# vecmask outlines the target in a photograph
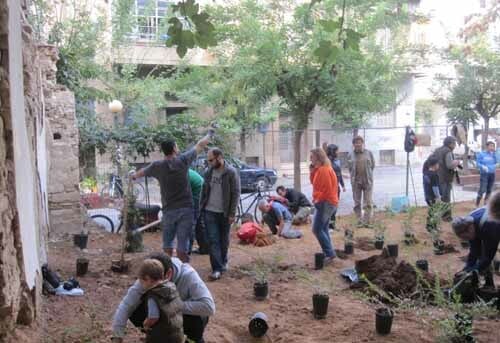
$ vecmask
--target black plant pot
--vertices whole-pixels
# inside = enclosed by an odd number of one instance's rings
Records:
[[[494,266],[494,270],[495,272],[499,272],[500,270],[500,260],[495,260],[493,264]]]
[[[479,281],[476,273],[469,275],[466,279],[462,279],[462,277],[456,276],[453,281],[454,289],[454,293],[460,295],[462,302],[467,303],[471,303],[475,301],[477,288],[478,288]],[[452,295],[454,294],[449,294]]]
[[[468,248],[470,244],[469,245],[469,241],[461,241],[460,243],[463,248]]]
[[[378,308],[376,311],[376,332],[381,335],[386,335],[390,333],[391,331],[392,324],[393,320],[393,312],[389,309],[384,307],[382,308]]]
[[[353,243],[345,243],[344,248],[344,252],[349,255],[354,253],[354,247]]]
[[[252,317],[249,323],[249,331],[252,336],[256,338],[259,338],[265,335],[269,327],[267,322],[268,320],[267,316],[264,313],[260,312],[256,312]]]
[[[433,242],[434,249],[434,253],[437,255],[443,255],[444,253],[445,242],[444,241],[439,239]]]
[[[74,234],[73,237],[74,245],[80,248],[81,249],[86,249],[88,241],[88,234],[82,233],[78,234]]]
[[[428,261],[424,259],[421,259],[416,261],[416,267],[423,271],[428,271]]]
[[[89,261],[87,258],[77,258],[76,263],[76,275],[79,276],[83,276],[87,273],[88,269]]]
[[[379,250],[383,249],[384,243],[384,241],[382,240],[376,240],[374,243],[375,248]]]
[[[265,281],[263,282],[255,282],[254,285],[254,294],[256,299],[259,300],[263,300],[267,298],[269,292],[268,283],[269,282]]]
[[[315,269],[318,270],[322,269],[324,265],[324,261],[325,257],[324,253],[316,253],[315,256]]]
[[[329,295],[327,294],[313,294],[312,298],[313,304],[313,314],[315,319],[323,319],[326,317],[328,308],[329,299]]]
[[[387,247],[388,252],[389,256],[394,257],[398,257],[398,244],[388,244]]]

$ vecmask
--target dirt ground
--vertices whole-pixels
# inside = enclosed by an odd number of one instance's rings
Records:
[[[304,237],[299,240],[280,240],[272,246],[260,248],[238,244],[233,230],[230,251],[230,270],[218,282],[206,282],[215,299],[217,310],[215,316],[210,319],[205,336],[207,342],[217,343],[228,342],[427,342],[434,342],[438,333],[431,317],[440,310],[430,307],[423,310],[399,311],[395,314],[391,335],[381,337],[375,333],[375,305],[369,303],[349,288],[349,284],[338,273],[344,268],[353,267],[356,260],[379,254],[379,250],[358,249],[346,259],[337,259],[334,263],[319,271],[314,270],[314,253],[321,250],[309,226],[303,226]],[[94,230],[89,240],[88,251],[80,252],[70,241],[51,243],[49,249],[49,265],[65,278],[75,275],[75,259],[82,254],[90,259],[89,274],[78,279],[85,292],[84,297],[43,296],[43,342],[109,342],[112,316],[121,299],[135,279],[134,272],[138,264],[148,253],[159,250],[161,246],[161,236],[158,232],[144,234],[145,253],[126,254],[133,263],[132,271],[125,275],[116,274],[110,271],[111,260],[119,257],[120,236]],[[419,245],[408,247],[402,243],[403,235],[401,227],[402,215],[391,217],[382,212],[376,215],[377,221],[383,220],[387,226],[386,243],[399,243],[399,259],[413,263],[420,258],[428,258],[430,271],[439,273],[440,277],[447,278],[463,267],[463,263],[460,259],[466,252],[452,233],[449,224],[443,224],[443,240],[456,246],[459,252],[437,256],[433,254],[432,243],[424,227],[425,209],[418,209],[414,225]],[[256,301],[253,296],[253,278],[244,271],[250,269],[256,257],[268,261],[273,270],[269,275],[270,297],[263,301]],[[316,280],[316,284],[330,289],[330,303],[326,320],[313,320],[311,298],[314,286],[308,280]],[[496,319],[478,319],[474,321],[474,334],[478,342],[500,342],[499,330],[500,320]],[[248,333],[248,322],[253,313],[261,311],[268,315],[270,328],[266,337],[254,340]],[[205,281],[210,271],[208,256],[193,255],[192,264]],[[140,342],[142,334],[130,326],[126,342]],[[355,238],[373,237],[373,229],[355,229]],[[472,203],[462,203],[455,206],[455,213],[464,214],[472,209]],[[337,248],[343,249],[343,230],[334,232],[333,239]],[[347,217],[341,217],[338,226],[345,227],[351,220]],[[500,285],[500,277],[496,276],[496,283]]]

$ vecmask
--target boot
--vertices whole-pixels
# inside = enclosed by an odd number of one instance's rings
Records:
[[[481,199],[481,197],[477,197],[476,200],[475,205],[477,206],[475,207],[479,207]],[[485,200],[486,202],[486,199]]]

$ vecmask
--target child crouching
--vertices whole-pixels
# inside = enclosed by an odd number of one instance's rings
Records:
[[[184,343],[182,308],[183,304],[179,296],[174,283],[168,281],[164,281],[164,272],[162,264],[159,261],[151,259],[145,259],[140,268],[138,277],[141,284],[147,290],[143,296],[147,301],[148,314],[143,324],[144,330],[146,333],[146,343],[160,343],[164,342],[179,343]]]

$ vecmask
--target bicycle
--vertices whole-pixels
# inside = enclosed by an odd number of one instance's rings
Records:
[[[262,212],[258,209],[258,205],[259,201],[263,199],[267,200],[270,198],[269,191],[264,189],[263,187],[259,187],[259,185],[255,185],[255,191],[244,197],[240,197],[235,219],[236,222],[240,222],[243,215],[251,213],[253,207],[253,214],[255,222],[262,222]],[[253,198],[250,204],[244,209],[243,202],[248,199]]]
[[[113,173],[110,176],[109,183],[102,188],[101,193],[101,197],[108,197],[114,199],[123,198],[125,193],[123,187],[123,182],[120,176]],[[133,187],[133,194],[137,201],[143,201],[145,194],[145,189],[142,183],[134,182]]]

